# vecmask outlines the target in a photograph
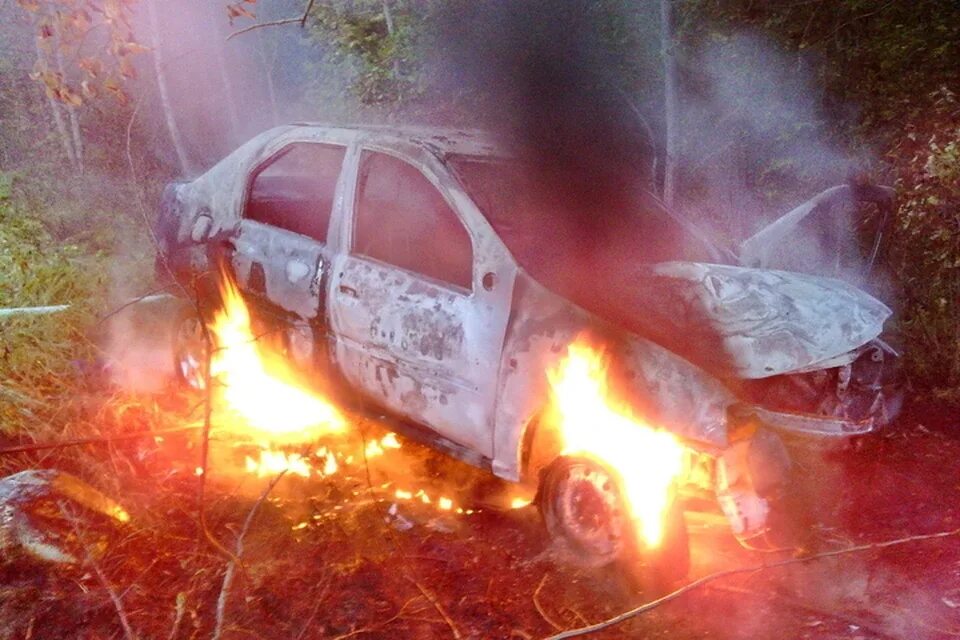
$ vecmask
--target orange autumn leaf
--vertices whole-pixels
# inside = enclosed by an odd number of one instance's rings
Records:
[[[91,78],[97,78],[103,73],[103,66],[100,60],[92,58],[81,58],[77,64]]]
[[[122,20],[123,16],[123,10],[120,4],[117,0],[106,0],[101,10],[107,22],[116,22]]]
[[[54,97],[70,106],[77,107],[81,106],[83,101],[80,95],[73,91],[66,84],[61,84],[58,88],[54,90]]]
[[[136,70],[128,57],[123,57],[120,59],[119,68],[120,74],[125,78],[129,79],[133,79],[137,77]]]
[[[122,56],[126,55],[143,53],[149,51],[149,48],[135,41],[127,40],[117,45],[116,49],[116,53]]]
[[[234,18],[243,17],[247,17],[252,19],[256,18],[255,14],[243,7],[241,3],[226,5],[229,22],[232,24]]]
[[[70,18],[70,25],[76,32],[86,32],[92,25],[92,21],[88,11],[81,9],[72,14]]]

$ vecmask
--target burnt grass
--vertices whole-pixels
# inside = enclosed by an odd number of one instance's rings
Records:
[[[363,462],[364,443],[393,428],[378,419],[355,415],[351,433],[327,444],[342,455],[340,472],[325,478],[282,477],[266,499],[257,501],[269,482],[239,472],[249,445],[221,435],[214,438],[203,506],[210,535],[232,553],[249,512],[256,507],[223,614],[223,638],[539,638],[604,619],[658,596],[625,568],[579,569],[545,536],[535,507],[504,508],[511,489],[488,475],[403,438],[403,448]],[[131,512],[131,523],[106,534],[105,543],[92,550],[96,565],[58,566],[6,561],[0,569],[0,639],[123,638],[124,632],[107,587],[117,596],[132,630],[140,638],[212,638],[229,557],[208,540],[198,519],[197,433],[4,459],[6,472],[38,466],[65,468],[108,492]],[[603,638],[944,638],[960,636],[960,539],[944,538],[732,576],[713,582],[627,622],[589,637]],[[809,552],[957,528],[960,485],[956,472],[960,449],[949,415],[938,426],[923,422],[920,408],[889,430],[843,446],[804,448],[797,460],[810,496]],[[195,421],[189,398],[129,398],[123,401],[87,398],[88,410],[104,422],[103,434]],[[692,579],[719,570],[757,565],[785,557],[740,549],[725,528],[691,521]],[[394,499],[396,489],[425,490],[434,500],[442,494],[473,513],[442,512],[434,504]]]

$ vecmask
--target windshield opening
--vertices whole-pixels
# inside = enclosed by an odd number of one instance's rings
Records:
[[[674,260],[713,261],[710,249],[668,213],[643,188],[636,189],[631,200],[619,210],[584,212],[563,201],[537,180],[537,174],[520,161],[501,158],[458,155],[447,159],[468,194],[520,264],[540,280],[544,270],[569,266],[572,261],[577,267],[606,272],[639,263],[654,263]]]

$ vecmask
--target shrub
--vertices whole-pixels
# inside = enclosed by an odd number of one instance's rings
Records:
[[[891,156],[897,169],[897,185],[901,200],[893,227],[888,257],[892,273],[896,273],[901,294],[898,328],[904,344],[906,370],[915,387],[940,399],[960,404],[960,102],[955,94],[943,89],[936,94],[932,109],[919,124],[908,125],[906,135],[893,148]]]
[[[75,244],[61,244],[50,235],[45,226],[16,196],[8,173],[0,183],[0,308],[70,304],[66,311],[48,315],[20,315],[0,318],[0,432],[15,433],[25,421],[35,420],[37,408],[47,406],[75,383],[79,373],[76,364],[92,357],[94,348],[85,333],[93,323],[94,313],[102,307],[107,283],[101,255],[88,253]]]

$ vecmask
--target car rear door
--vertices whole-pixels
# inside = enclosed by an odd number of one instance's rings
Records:
[[[336,257],[330,292],[330,317],[336,340],[336,356],[345,375],[355,386],[390,410],[413,419],[484,456],[492,455],[492,420],[501,350],[510,308],[515,267],[491,231],[467,215],[469,203],[439,161],[424,151],[418,158],[412,150],[402,155],[393,150],[366,148],[359,153],[355,190],[346,195],[347,224],[342,236],[346,250]]]
[[[295,140],[286,144],[268,155],[250,174],[242,207],[242,216],[236,231],[226,240],[231,250],[231,264],[241,289],[247,294],[283,311],[293,313],[307,321],[323,317],[324,289],[332,256],[327,247],[327,233],[340,182],[347,146]]]

